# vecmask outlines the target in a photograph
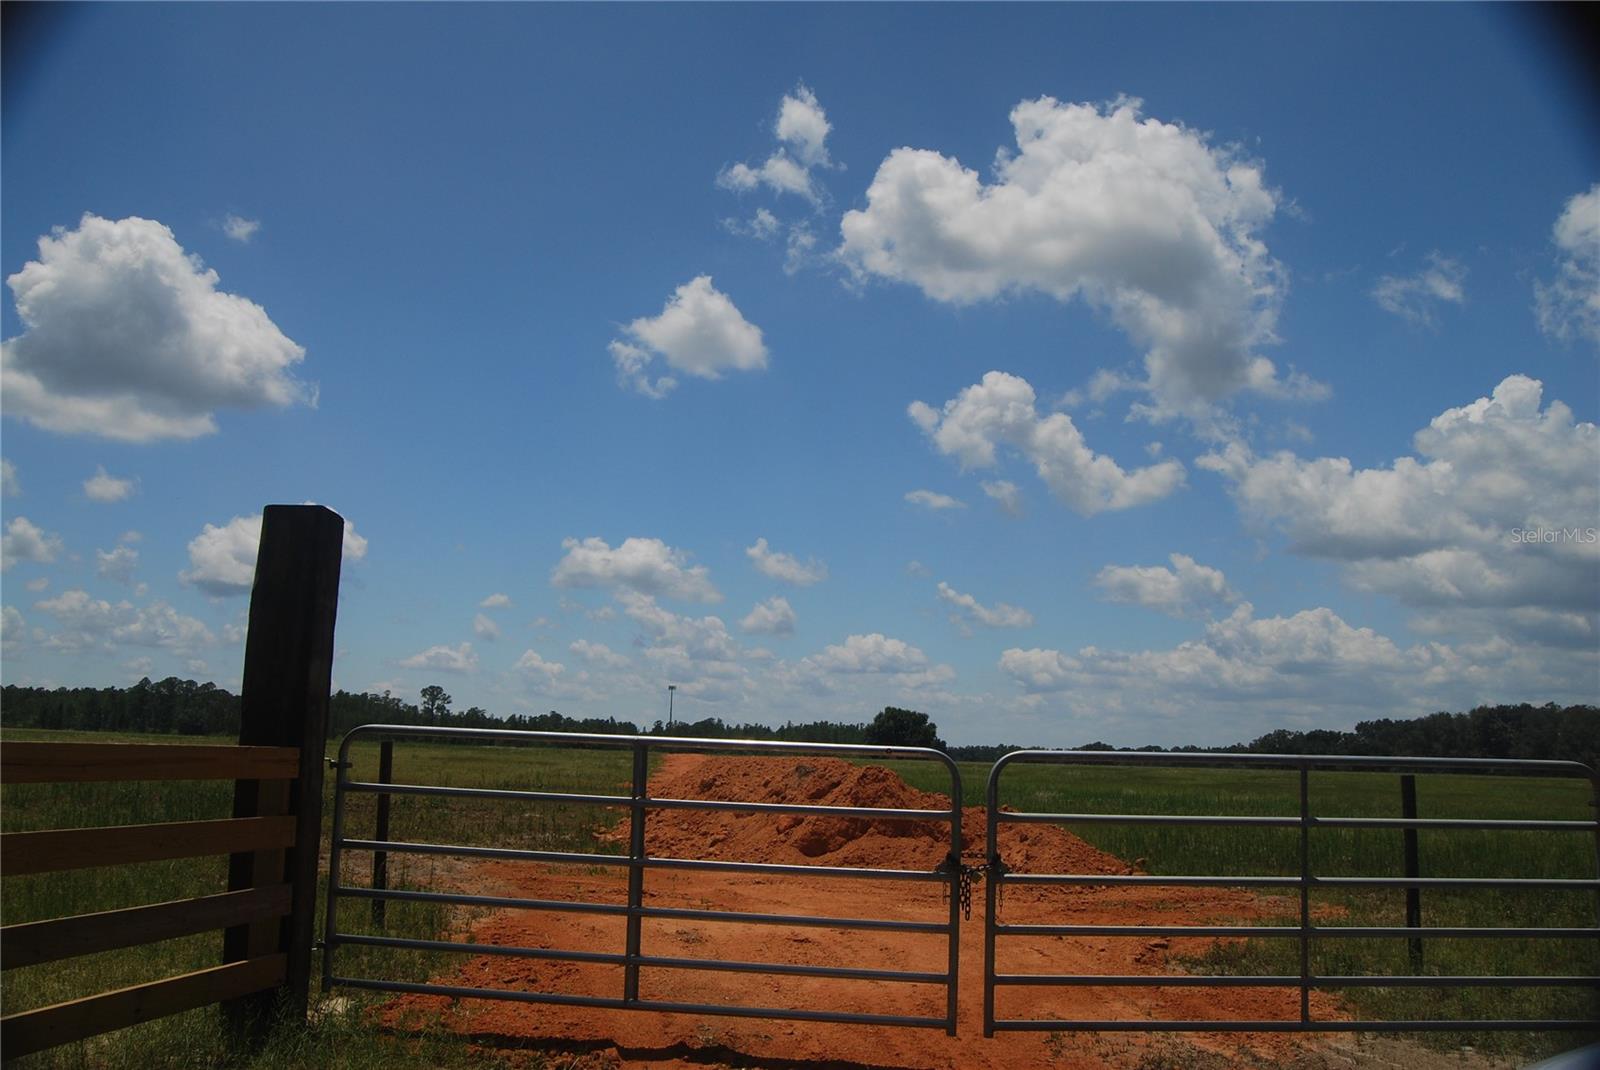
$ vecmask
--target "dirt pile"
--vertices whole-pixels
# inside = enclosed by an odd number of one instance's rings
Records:
[[[949,821],[723,811],[652,809],[646,823],[646,849],[651,856],[705,858],[714,860],[931,870],[944,861],[949,850]],[[650,782],[650,794],[658,798],[948,811],[948,796],[911,788],[894,773],[880,766],[862,766],[831,758],[790,759],[708,756],[690,761],[669,761]],[[1127,863],[1054,826],[1002,825],[1000,852],[1013,869],[1028,872],[1114,874],[1134,872]],[[966,807],[962,814],[963,856],[969,864],[983,860],[987,818],[982,807]],[[604,837],[625,842],[628,829],[625,821]]]

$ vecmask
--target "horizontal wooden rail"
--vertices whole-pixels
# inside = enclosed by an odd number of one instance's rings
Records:
[[[8,833],[0,836],[0,854],[3,858],[6,877],[29,874],[288,847],[294,845],[296,820],[292,817],[248,817],[238,818],[63,830]]]
[[[0,1047],[8,1060],[57,1045],[275,987],[285,978],[287,955],[277,954],[218,966],[0,1018]]]
[[[9,784],[108,781],[255,779],[292,779],[298,776],[298,748],[219,745],[22,742],[7,742],[0,750],[0,780]]]
[[[176,901],[28,923],[14,924],[0,928],[0,969],[8,970],[97,952],[140,945],[285,916],[291,908],[291,885],[279,884]]]

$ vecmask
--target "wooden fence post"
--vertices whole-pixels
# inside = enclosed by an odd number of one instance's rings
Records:
[[[344,523],[339,514],[320,506],[274,506],[265,507],[250,606],[241,698],[240,745],[292,746],[300,749],[298,778],[277,794],[261,781],[236,781],[234,816],[259,816],[271,810],[296,817],[296,846],[283,851],[242,853],[230,856],[229,890],[287,882],[293,888],[291,914],[280,921],[228,929],[223,936],[224,963],[282,951],[287,954],[287,975],[282,990],[262,992],[223,1004],[236,1037],[245,1040],[262,1038],[275,1012],[303,1022],[308,1007],[321,825],[323,771]]]

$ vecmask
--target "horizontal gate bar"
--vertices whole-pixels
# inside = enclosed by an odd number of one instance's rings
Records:
[[[1110,824],[1180,826],[1265,827],[1300,828],[1302,819],[1292,816],[1124,814],[1100,813],[1019,813],[1001,811],[996,820],[1009,824]],[[1593,832],[1600,828],[1600,822],[1575,820],[1475,819],[1313,817],[1308,822],[1311,827],[1369,829],[1413,829]]]
[[[1309,883],[1313,886],[1422,888],[1503,889],[1588,890],[1600,890],[1600,879],[1542,879],[1492,878],[1312,877]]]
[[[1563,1031],[1590,1030],[1600,1027],[1600,1021],[1563,1019],[1535,1020],[1419,1020],[1406,1021],[1320,1020],[1210,1021],[997,1019],[990,1024],[993,1031],[1131,1032],[1402,1032],[1483,1031]]]
[[[647,868],[741,872],[784,875],[850,877],[887,880],[913,880],[949,883],[949,874],[931,870],[870,869],[863,867],[835,867],[772,863],[754,863],[651,857],[638,862],[626,856],[437,844],[355,839],[342,839],[339,846],[351,850],[425,854],[563,863],[621,866],[643,865]]]
[[[798,964],[680,958],[642,955],[635,960],[641,967],[758,973],[791,976],[929,984],[943,984],[949,979],[943,974],[846,967],[813,966]],[[569,961],[621,966],[629,962],[628,956],[619,953],[583,952],[513,946],[346,934],[335,934],[338,943],[452,953],[494,955],[542,960]]]
[[[444,995],[460,998],[482,998],[544,1004],[568,1005],[623,1010],[645,1010],[662,1012],[852,1024],[883,1025],[944,1029],[947,1025],[945,1018],[934,1018],[817,1011],[644,1000],[629,1001],[615,998],[574,996],[520,991],[403,982],[336,976],[331,978],[331,984],[384,991]]]
[[[1298,937],[1301,931],[1298,926],[1263,926],[1095,925],[1018,925],[996,924],[993,929],[997,935],[1096,936],[1158,936],[1237,937],[1272,936]],[[1315,926],[1308,931],[1311,938],[1386,938],[1393,937],[1447,939],[1543,938],[1594,939],[1600,936],[1600,929],[1575,927],[1439,927],[1433,928],[1333,926]]]
[[[391,784],[351,781],[343,784],[344,790],[362,793],[421,796],[443,796],[469,798],[500,799],[546,802],[561,802],[591,805],[628,805],[632,800],[628,797],[571,793],[559,793],[511,789],[497,789],[405,784]]]
[[[1296,887],[1302,882],[1300,876],[1172,876],[1003,873],[990,878],[998,883],[1015,884],[1174,886],[1228,887]]]
[[[997,974],[992,979],[997,986],[1132,987],[1300,987],[1302,979],[1297,975],[1252,976],[1248,975],[1095,975]],[[1381,976],[1373,975],[1343,976],[1313,976],[1306,979],[1310,988],[1401,987],[1589,987],[1600,983],[1600,977],[1563,975],[1553,976]]]
[[[641,917],[734,922],[753,924],[785,924],[801,926],[945,934],[949,932],[948,923],[934,923],[792,915],[762,914],[679,908],[641,907],[637,912]],[[386,899],[451,903],[465,905],[627,916],[631,909],[623,904],[602,904],[579,901],[522,899],[464,894],[338,886],[329,894],[369,899]]]

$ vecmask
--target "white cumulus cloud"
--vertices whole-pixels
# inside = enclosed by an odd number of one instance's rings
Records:
[[[918,489],[906,493],[903,498],[906,502],[936,511],[966,508],[966,503],[951,496],[925,489]]]
[[[260,229],[261,225],[260,220],[252,220],[230,213],[226,217],[223,223],[224,233],[231,239],[246,245]]]
[[[99,576],[124,585],[130,584],[139,560],[139,552],[127,546],[119,546],[109,551],[103,550],[96,550],[96,571]]]
[[[35,603],[35,608],[53,616],[63,630],[47,638],[46,647],[68,653],[96,647],[111,648],[119,644],[185,650],[214,643],[216,638],[203,622],[178,612],[169,604],[160,601],[139,608],[124,600],[116,604],[93,598],[81,589],[71,589],[54,598]]]
[[[7,571],[19,561],[47,564],[53,562],[62,549],[62,541],[57,534],[44,531],[25,517],[16,515],[5,527],[4,535],[0,537],[0,571]]]
[[[997,603],[991,607],[986,607],[979,603],[974,596],[958,591],[942,580],[937,586],[939,598],[957,608],[958,613],[956,618],[994,628],[1024,628],[1034,625],[1034,616],[1023,608],[1003,603]]]
[[[479,609],[502,608],[509,607],[512,603],[510,597],[503,593],[493,593],[482,600],[479,604]]]
[[[553,683],[566,671],[563,663],[548,661],[532,649],[526,649],[513,667],[519,672],[538,678],[542,678],[547,683]]]
[[[8,278],[24,332],[0,345],[0,373],[8,413],[51,431],[97,435],[127,441],[192,438],[215,432],[214,410],[225,407],[254,408],[314,401],[314,390],[291,375],[305,351],[283,334],[258,304],[218,289],[219,276],[181,248],[167,226],[135,216],[114,222],[86,213],[76,229],[59,228],[39,241],[39,257]]]
[[[472,626],[475,637],[489,641],[497,640],[501,634],[498,624],[482,612],[475,614]]]
[[[1037,413],[1035,392],[1026,379],[992,370],[938,410],[918,400],[908,407],[908,413],[941,453],[955,458],[963,470],[994,467],[999,462],[999,448],[1008,446],[1033,465],[1038,476],[1062,503],[1083,515],[1138,506],[1166,497],[1184,483],[1184,468],[1178,461],[1170,460],[1126,471],[1113,458],[1092,451],[1068,414],[1058,412],[1042,417]]]
[[[0,458],[0,496],[11,497],[21,495],[21,485],[14,465],[7,459]]]
[[[1600,347],[1600,182],[1577,194],[1568,201],[1553,228],[1552,237],[1558,252],[1558,273],[1550,282],[1535,281],[1535,311],[1540,328],[1547,334],[1560,340],[1585,339]]]
[[[756,543],[744,550],[758,571],[770,578],[800,586],[812,585],[827,578],[828,572],[826,564],[813,558],[803,563],[793,555],[771,550],[764,536],[757,539]]]
[[[179,577],[183,583],[198,587],[210,594],[221,596],[249,593],[253,582],[263,519],[259,513],[252,516],[232,518],[227,524],[219,526],[206,523],[201,532],[187,545],[191,568],[180,572]],[[363,559],[369,542],[357,533],[354,524],[346,518],[344,525],[342,548],[343,560],[347,563]]]
[[[1387,275],[1380,277],[1371,294],[1380,307],[1403,318],[1419,327],[1432,328],[1436,325],[1435,313],[1441,303],[1464,304],[1465,294],[1463,286],[1467,272],[1462,264],[1435,251],[1429,255],[1427,266],[1415,274],[1408,276]]]
[[[907,282],[937,301],[960,305],[1036,291],[1066,302],[1079,296],[1103,311],[1144,350],[1148,416],[1207,415],[1216,403],[1244,389],[1274,396],[1319,396],[1323,389],[1297,376],[1284,377],[1257,348],[1275,340],[1274,328],[1285,287],[1282,271],[1258,236],[1278,207],[1278,196],[1264,184],[1261,166],[1181,125],[1142,117],[1140,101],[1123,98],[1106,106],[1067,104],[1046,97],[1021,102],[1010,112],[1017,148],[998,151],[991,183],[957,160],[927,149],[896,148],[883,160],[866,194],[866,206],[843,215],[839,256],[857,275]]]
[[[618,669],[627,667],[630,663],[627,657],[617,653],[604,644],[580,639],[571,643],[568,648],[570,652],[588,662],[605,668]]]
[[[1221,570],[1196,563],[1192,557],[1174,552],[1169,558],[1172,567],[1105,565],[1096,576],[1094,583],[1101,590],[1103,599],[1110,602],[1145,606],[1176,618],[1206,611],[1212,606],[1238,601],[1238,596],[1229,586]]]
[[[984,493],[1009,517],[1020,518],[1023,513],[1022,495],[1019,489],[1014,483],[1004,480],[982,481],[980,485]]]
[[[677,288],[658,316],[638,318],[622,328],[622,337],[612,341],[609,347],[621,384],[653,398],[662,398],[678,385],[671,375],[650,379],[650,368],[658,356],[675,372],[706,379],[718,379],[727,371],[749,371],[765,369],[769,357],[760,328],[748,322],[730,298],[713,286],[711,276],[702,275]]]
[[[398,661],[400,667],[466,674],[475,671],[478,665],[478,656],[473,650],[470,642],[462,642],[459,646],[437,645]]]
[[[654,538],[629,537],[614,549],[598,536],[583,539],[567,538],[561,544],[566,553],[551,573],[551,584],[564,588],[621,588],[641,593],[701,602],[719,602],[722,597],[712,584],[706,566],[688,566],[689,555]]]
[[[1401,456],[1387,466],[1360,470],[1344,457],[1303,459],[1287,451],[1260,458],[1238,443],[1197,460],[1198,465],[1224,475],[1239,509],[1254,521],[1282,528],[1295,552],[1342,562],[1347,580],[1360,589],[1389,594],[1418,607],[1508,608],[1522,607],[1595,613],[1594,592],[1600,588],[1600,545],[1590,533],[1600,527],[1600,427],[1574,420],[1572,411],[1557,399],[1542,407],[1542,383],[1523,375],[1504,378],[1490,396],[1443,412],[1412,437],[1417,456]]]
[[[125,500],[134,492],[135,480],[112,477],[108,474],[103,466],[97,466],[96,473],[82,483],[84,494],[92,501],[104,503],[112,503]]]
[[[741,620],[740,626],[743,631],[753,634],[763,634],[784,636],[793,634],[797,618],[795,612],[786,599],[780,596],[774,596],[754,606],[750,613]]]
[[[814,169],[832,166],[825,141],[832,127],[813,91],[802,84],[794,92],[783,96],[774,130],[779,146],[765,161],[756,165],[740,162],[723,169],[717,176],[717,184],[724,188],[742,192],[751,191],[764,186],[775,193],[800,196],[814,205],[820,205],[824,195],[812,176]]]

